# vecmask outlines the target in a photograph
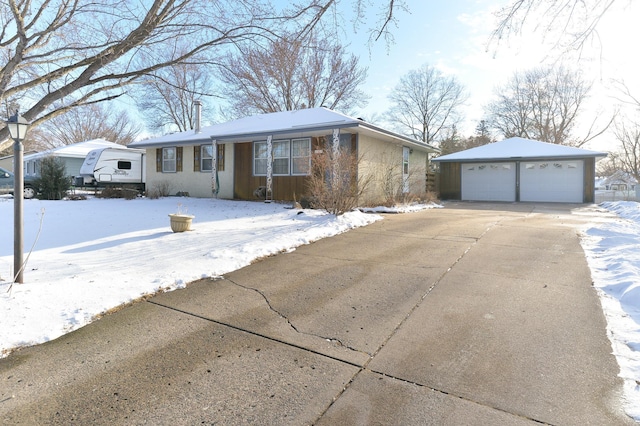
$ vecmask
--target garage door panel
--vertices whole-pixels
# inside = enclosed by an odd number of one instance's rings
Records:
[[[523,161],[520,165],[520,201],[546,202],[583,202],[584,168],[584,162],[581,160],[573,161],[545,161],[529,162]]]
[[[462,200],[479,201],[504,201],[511,202],[515,201],[516,175],[516,165],[512,162],[497,162],[495,163],[470,163],[462,164],[462,175],[461,196]]]

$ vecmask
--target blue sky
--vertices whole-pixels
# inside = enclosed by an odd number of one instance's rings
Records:
[[[425,64],[436,67],[446,74],[455,75],[471,95],[465,111],[466,121],[459,127],[464,136],[471,135],[477,124],[483,117],[483,106],[489,102],[495,87],[504,83],[517,71],[523,71],[539,65],[559,61],[579,69],[586,79],[594,83],[582,126],[585,131],[597,115],[602,119],[612,112],[618,101],[612,98],[611,79],[622,79],[635,90],[636,96],[640,98],[640,83],[635,75],[636,66],[629,40],[640,40],[640,31],[635,21],[640,15],[640,2],[617,1],[615,6],[600,23],[598,36],[601,46],[596,43],[587,46],[580,52],[561,53],[553,51],[551,46],[557,39],[557,34],[547,33],[547,37],[534,25],[541,20],[533,16],[522,36],[510,38],[506,43],[486,49],[490,34],[495,27],[494,13],[500,6],[511,3],[507,0],[463,0],[443,1],[407,0],[411,13],[398,12],[398,26],[392,29],[395,42],[387,47],[382,40],[368,47],[366,29],[375,22],[375,15],[379,10],[371,9],[369,22],[359,27],[357,33],[353,34],[351,24],[345,21],[343,42],[348,43],[351,51],[359,56],[361,65],[368,67],[368,79],[363,88],[372,98],[362,113],[363,119],[384,113],[389,106],[387,96],[404,74]],[[611,136],[607,134],[586,147],[594,149],[606,149],[611,143]],[[349,19],[350,2],[346,0],[341,3],[345,19]],[[381,0],[373,3],[381,4]]]
[[[479,29],[469,23],[483,16],[489,16],[493,1],[462,0],[443,2],[416,0],[409,2],[410,13],[398,12],[398,26],[392,29],[394,43],[388,46],[381,40],[372,45],[367,45],[367,36],[364,25],[360,27],[357,36],[349,35],[350,47],[351,51],[359,56],[361,65],[368,67],[368,79],[363,88],[371,97],[369,104],[364,110],[363,115],[370,116],[383,113],[389,106],[387,97],[403,75],[426,64],[439,68],[442,72],[454,75],[470,92],[472,88],[479,93],[490,92],[493,85],[485,80],[483,70],[465,63],[472,55],[485,54],[489,59],[492,54],[484,52],[484,45],[492,28],[491,24]],[[469,117],[470,122],[478,122],[482,117],[477,107],[470,105],[469,112],[473,112],[473,118]],[[475,128],[475,124],[471,123],[466,127]],[[369,23],[375,22],[375,15]]]

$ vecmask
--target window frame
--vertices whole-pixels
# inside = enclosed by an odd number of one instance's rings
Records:
[[[200,146],[200,172],[211,173],[213,169],[213,146],[210,144],[205,144]],[[209,157],[205,156],[207,148],[211,151]],[[205,162],[208,161],[209,166],[205,169]]]
[[[177,162],[178,164],[177,157],[177,147],[162,147],[162,173],[177,173]],[[173,151],[173,159],[166,159],[165,153],[171,151],[169,150]],[[169,170],[166,165],[173,163],[173,170]]]
[[[297,138],[291,139],[290,148],[290,154],[291,158],[290,163],[290,174],[293,176],[306,176],[310,175],[311,169],[311,157],[312,159],[311,150],[311,138]],[[294,142],[306,142],[307,154],[306,156],[294,156]],[[298,172],[294,170],[294,167],[298,162],[295,160],[307,158],[306,171],[304,172]]]
[[[291,175],[291,143],[289,139],[284,140],[276,140],[272,141],[272,159],[273,163],[272,174],[274,176],[287,176]],[[286,172],[282,173],[276,173],[276,164],[277,160],[286,160]],[[276,150],[276,145],[281,146],[286,145],[286,155],[284,156],[282,155],[276,156],[277,148]]]
[[[268,167],[267,162],[268,161],[267,142],[265,141],[254,141],[252,149],[253,176],[266,176]],[[256,165],[259,159],[260,163],[264,162],[264,173],[259,173],[255,170],[257,169]],[[264,157],[261,156],[259,157],[256,156],[257,151],[257,147],[264,145]]]

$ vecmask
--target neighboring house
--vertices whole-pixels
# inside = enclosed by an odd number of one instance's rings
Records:
[[[635,190],[637,184],[637,180],[629,173],[624,171],[618,170],[608,177],[604,179],[600,183],[600,187],[605,190],[626,191]]]
[[[40,163],[43,158],[51,156],[61,159],[64,162],[67,176],[73,178],[80,175],[80,169],[87,154],[94,149],[112,147],[124,148],[124,146],[107,141],[103,139],[92,140],[64,146],[45,151],[23,156],[24,164],[24,175],[31,177],[39,177],[40,171]]]
[[[436,158],[431,161],[440,165],[440,198],[476,201],[500,201],[592,203],[595,199],[595,159],[606,157],[606,153],[514,137],[501,141]]]
[[[12,155],[8,155],[3,157],[0,157],[0,167],[1,167],[6,170],[13,172],[14,168],[13,161],[14,157],[13,153]],[[27,151],[29,152],[24,152],[23,155],[29,155],[37,152],[35,151]]]
[[[314,108],[301,110],[262,114],[202,128],[196,123],[196,129],[132,143],[129,147],[147,149],[147,190],[169,185],[171,193],[187,193],[191,196],[252,200],[261,198],[270,193],[273,200],[289,201],[307,196],[307,187],[313,154],[340,147],[347,149],[359,158],[357,175],[372,177],[362,203],[382,202],[388,189],[388,177],[392,175],[402,192],[424,195],[426,182],[425,178],[430,154],[437,153],[438,149],[425,143],[398,134],[358,119],[324,108]]]

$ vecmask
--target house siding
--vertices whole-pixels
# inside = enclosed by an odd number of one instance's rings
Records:
[[[395,180],[394,184],[399,189],[402,184],[402,145],[391,144],[368,136],[344,133],[340,137],[345,139],[342,143],[350,143],[352,151],[358,153],[360,160],[358,174],[363,179],[370,177],[369,184],[360,201],[360,205],[372,205],[381,203],[386,201],[383,172],[391,168]],[[157,156],[159,151],[154,148],[147,148],[146,175],[146,186],[148,191],[168,185],[170,196],[179,192],[188,194],[193,197],[209,198],[214,196],[211,189],[211,173],[196,171],[195,160],[198,151],[194,149],[194,144],[182,148],[182,171],[171,173],[164,173],[157,170]],[[219,189],[218,198],[231,199],[256,200],[255,191],[259,186],[266,186],[266,176],[253,176],[253,142],[226,143],[225,154],[225,171],[218,171]],[[280,201],[300,200],[307,196],[308,176],[273,176],[273,199]],[[419,196],[426,192],[427,153],[416,149],[410,154],[409,193]],[[311,137],[312,153],[331,144],[331,134],[324,137]]]
[[[358,150],[360,158],[360,164],[359,171],[361,180],[368,180],[367,189],[363,193],[362,200],[364,205],[371,205],[386,202],[388,197],[400,192],[402,187],[402,173],[403,145],[392,145],[370,137],[360,135],[358,139]],[[409,194],[420,196],[426,192],[427,153],[413,150],[409,158]]]
[[[148,191],[152,191],[156,188],[163,186],[168,186],[170,195],[174,195],[179,192],[188,193],[190,196],[202,198],[209,198],[214,196],[212,189],[212,176],[211,172],[194,171],[194,150],[193,146],[185,146],[182,152],[182,170],[174,173],[164,173],[156,169],[158,151],[155,149],[147,149],[146,174],[146,187]],[[219,188],[218,198],[233,198],[233,167],[229,166],[233,163],[233,145],[227,144],[225,151],[225,171],[218,171]]]
[[[234,144],[235,158],[234,164],[235,172],[233,198],[247,200],[253,200],[257,198],[254,194],[255,190],[261,186],[266,186],[266,176],[254,176],[253,171],[253,142]],[[272,196],[274,200],[285,201],[291,201],[295,199],[299,199],[305,196],[308,177],[304,176],[273,176],[272,183]]]

